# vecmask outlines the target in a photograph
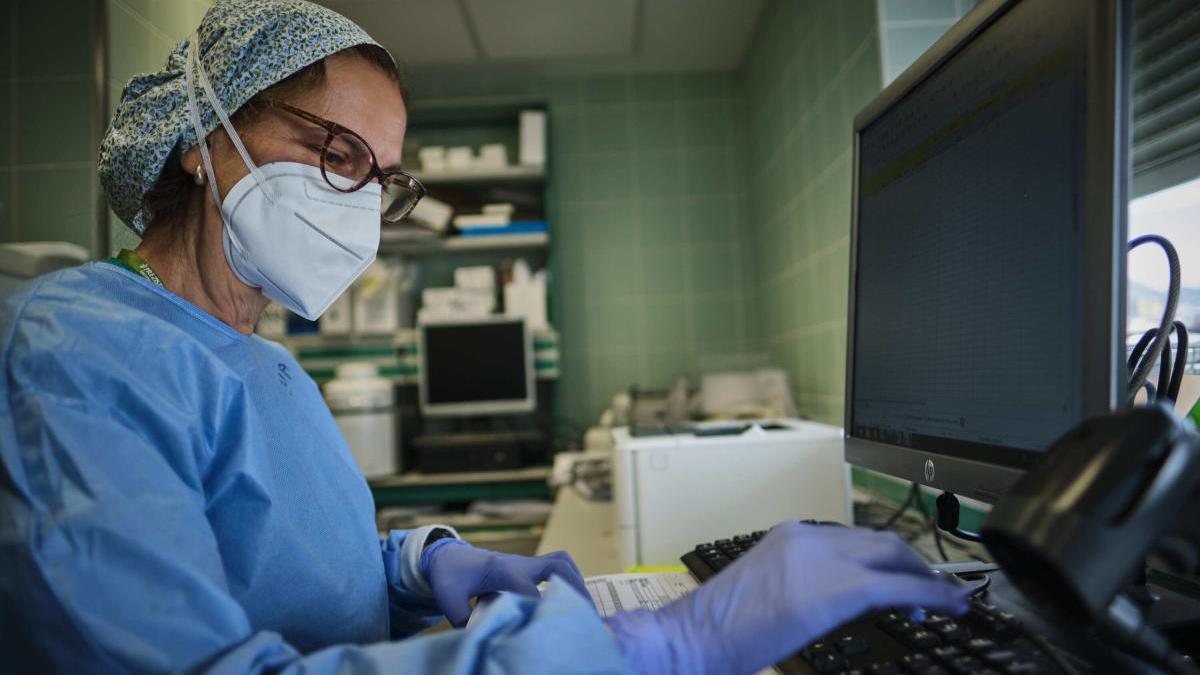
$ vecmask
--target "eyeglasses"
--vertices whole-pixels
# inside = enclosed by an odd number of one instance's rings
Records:
[[[418,179],[402,171],[389,171],[379,168],[375,154],[365,140],[355,132],[340,125],[280,101],[269,101],[271,106],[289,113],[325,129],[327,133],[320,152],[320,168],[327,183],[336,190],[347,193],[356,191],[374,179],[378,179],[382,187],[381,217],[385,222],[396,223],[407,217],[427,191]],[[336,177],[343,180],[335,180],[331,175]]]

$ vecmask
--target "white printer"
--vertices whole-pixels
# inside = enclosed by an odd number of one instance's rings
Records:
[[[672,430],[651,431],[614,428],[613,492],[617,545],[622,567],[680,565],[680,557],[697,544],[762,529],[787,520],[812,519],[850,524],[852,515],[849,469],[843,458],[843,430],[838,427],[797,420],[700,423]]]

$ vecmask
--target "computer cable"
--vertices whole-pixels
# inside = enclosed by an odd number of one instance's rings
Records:
[[[1168,340],[1174,320],[1180,291],[1180,266],[1177,252],[1172,244],[1166,238],[1159,235],[1150,234],[1137,237],[1129,243],[1128,252],[1148,243],[1154,243],[1161,247],[1167,256],[1170,279],[1167,302],[1163,312],[1162,319],[1155,335],[1149,338],[1149,347],[1131,367],[1131,376],[1127,392],[1130,401],[1146,381],[1150,372],[1160,357],[1164,345]]]
[[[981,542],[983,538],[977,533],[963,530],[959,528],[961,504],[952,492],[945,491],[937,499],[935,503],[935,511],[938,528],[958,538],[973,542]]]
[[[903,515],[907,509],[911,506],[917,494],[919,489],[916,483],[912,483],[906,498],[902,504],[890,515],[884,523],[875,527],[876,530],[890,530]]]
[[[1177,399],[1188,357],[1188,335],[1186,327],[1181,321],[1175,320],[1172,324],[1172,331],[1176,337],[1175,357],[1173,365],[1170,358],[1171,347],[1169,341],[1164,344],[1163,353],[1160,359],[1160,369],[1158,387],[1151,385],[1147,379],[1140,388],[1146,389],[1150,401],[1159,400],[1160,396],[1173,402]],[[1152,328],[1145,332],[1131,351],[1127,363],[1129,370],[1133,370],[1138,361],[1142,359],[1145,351],[1149,344],[1158,334],[1158,328]]]
[[[1156,400],[1166,399],[1173,404],[1177,399],[1184,372],[1186,368],[1188,340],[1186,328],[1181,321],[1175,320],[1172,327],[1176,338],[1175,357],[1173,364],[1170,357],[1172,349],[1169,340],[1165,342],[1159,368],[1158,396]]]
[[[1171,343],[1169,338],[1163,341],[1163,347],[1160,358],[1157,388],[1158,394],[1155,400],[1161,400],[1169,397],[1171,374]]]
[[[944,547],[939,529],[935,520],[927,510],[923,500],[918,496],[915,503],[917,508],[932,532],[936,548],[943,561],[948,562],[950,559]],[[919,484],[914,484],[919,491]]]
[[[1172,402],[1177,401],[1188,359],[1188,333],[1185,325],[1177,320],[1173,323],[1176,336],[1176,354],[1170,382],[1170,389],[1168,396]]]

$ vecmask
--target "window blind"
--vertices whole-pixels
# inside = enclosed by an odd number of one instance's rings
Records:
[[[1200,0],[1136,0],[1134,4],[1133,75],[1133,192],[1135,197],[1158,191],[1200,176]]]

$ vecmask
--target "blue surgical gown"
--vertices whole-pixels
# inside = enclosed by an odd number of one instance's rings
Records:
[[[554,579],[540,601],[503,594],[461,630],[411,637],[439,617],[427,584],[413,572],[420,546],[405,546],[405,531],[378,537],[370,492],[313,381],[286,350],[257,336],[245,336],[168,291],[112,264],[92,263],[36,279],[0,303],[0,655],[1,661],[20,670],[88,672],[333,672],[526,673],[625,672],[625,664],[592,607],[565,584]]]

